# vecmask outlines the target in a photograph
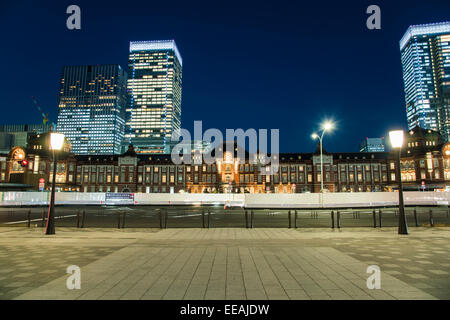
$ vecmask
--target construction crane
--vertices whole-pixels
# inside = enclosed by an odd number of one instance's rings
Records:
[[[31,96],[32,100],[35,105],[43,118],[43,124],[45,125],[49,121],[48,117],[48,113],[46,114],[44,114],[44,113],[36,100],[34,96]],[[55,131],[56,131],[56,124],[54,122],[50,121],[50,123],[52,126],[52,130]]]

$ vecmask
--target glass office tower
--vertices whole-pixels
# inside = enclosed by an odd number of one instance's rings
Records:
[[[76,154],[119,154],[124,137],[125,121],[125,112],[127,100],[126,86],[127,74],[119,65],[93,65],[91,66],[69,66],[63,67],[59,99],[59,111],[57,123],[57,131],[65,134],[72,145],[72,152]]]
[[[137,153],[149,154],[154,153],[170,153],[171,139],[173,131],[180,128],[181,122],[182,63],[182,59],[174,40],[165,41],[148,41],[130,42],[128,91],[130,99],[126,114],[126,132],[125,147],[131,142]]]
[[[438,130],[442,135],[446,141],[448,141],[450,132],[450,121],[449,117],[450,107],[450,22],[410,26],[400,42],[401,57],[402,63],[407,119],[409,129],[419,126],[426,129]]]

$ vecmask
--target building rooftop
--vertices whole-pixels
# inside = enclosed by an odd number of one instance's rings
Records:
[[[412,37],[420,35],[432,35],[437,34],[450,33],[450,21],[445,22],[436,23],[416,25],[412,25],[409,27],[399,43],[400,45],[400,50],[402,50],[406,45]]]
[[[176,45],[175,40],[156,40],[152,41],[131,41],[130,44],[130,54],[131,52],[140,51],[150,51],[169,50],[173,50],[180,63],[181,67],[182,65],[182,58],[180,53]]]

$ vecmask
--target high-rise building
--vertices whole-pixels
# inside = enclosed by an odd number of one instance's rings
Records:
[[[18,124],[0,125],[0,152],[8,152],[13,147],[18,146],[27,148],[28,144],[28,141],[32,135],[46,133],[50,131],[52,127],[52,125],[48,123],[46,124]]]
[[[360,147],[360,152],[385,152],[385,143],[384,138],[367,138],[361,142]]]
[[[133,144],[137,153],[170,153],[171,139],[173,131],[180,128],[181,124],[182,67],[182,59],[174,40],[166,41],[146,41],[130,42],[128,91],[130,99],[126,114],[126,137],[124,145]]]
[[[76,154],[119,154],[124,135],[125,121],[125,112],[127,100],[126,86],[127,74],[119,65],[90,65],[88,66],[67,66],[63,68],[59,98],[59,111],[57,125],[57,131],[65,134],[72,145],[72,152]]]
[[[400,47],[403,73],[404,87],[408,128],[411,129],[417,126],[427,129],[438,130],[447,142],[450,134],[450,22],[410,26],[400,41]]]

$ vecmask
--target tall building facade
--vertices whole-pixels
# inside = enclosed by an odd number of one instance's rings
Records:
[[[427,129],[438,130],[446,141],[449,141],[450,131],[450,29],[450,22],[410,26],[400,41],[400,46],[403,74],[407,118],[409,130],[417,126]]]
[[[67,66],[63,68],[59,98],[59,111],[57,123],[57,131],[65,134],[72,145],[72,152],[76,154],[120,154],[124,136],[125,124],[125,113],[127,101],[126,83],[128,74],[118,65],[90,65],[88,66]]]
[[[182,58],[173,39],[165,41],[148,41],[130,42],[128,91],[130,99],[126,114],[126,138],[123,145],[133,144],[137,153],[145,154],[162,153],[170,153],[170,143],[173,131],[180,128],[181,124],[182,67]]]

